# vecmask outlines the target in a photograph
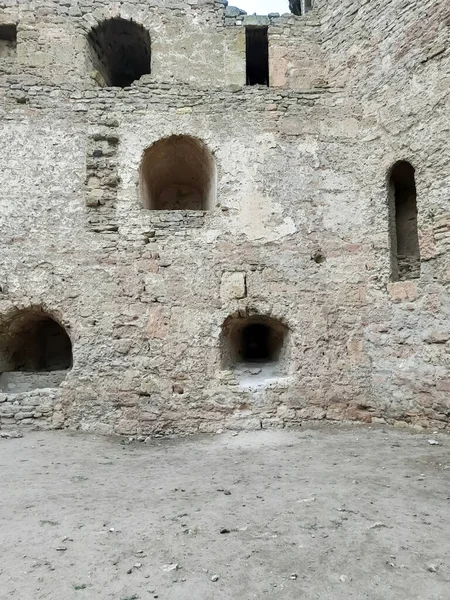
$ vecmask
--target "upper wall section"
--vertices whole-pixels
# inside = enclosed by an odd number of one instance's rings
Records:
[[[143,76],[139,83],[179,81],[206,88],[234,85],[243,86],[246,81],[246,50],[245,27],[268,25],[271,86],[295,89],[308,89],[322,82],[321,71],[320,34],[315,10],[301,17],[290,14],[268,18],[262,23],[225,4],[225,0],[198,0],[190,2],[178,0],[130,0],[126,2],[65,0],[49,0],[45,3],[28,0],[11,0],[0,7],[0,25],[17,25],[16,45],[12,52],[0,56],[0,73],[36,78],[36,83],[60,86],[75,86],[82,89],[97,89],[104,74],[100,73],[88,42],[89,34],[110,19],[130,20],[147,30],[151,41],[151,72]]]
[[[358,95],[366,97],[397,85],[399,81],[398,72],[418,72],[448,57],[450,2],[446,0],[314,0],[312,10],[308,10],[311,0],[295,0],[300,7],[301,16],[290,15],[254,17],[228,5],[225,0],[130,0],[126,2],[103,0],[49,0],[42,2],[27,0],[7,0],[0,9],[0,38],[2,27],[6,39],[0,45],[0,73],[20,78],[27,77],[27,82],[76,88],[81,90],[98,89],[102,78],[88,43],[89,34],[110,19],[132,21],[149,36],[151,62],[148,71],[135,85],[144,85],[148,82],[184,82],[200,88],[223,88],[231,85],[244,86],[246,82],[246,27],[268,27],[270,86],[300,91],[336,88],[350,89]]]
[[[426,79],[433,89],[432,79],[441,80],[443,71],[449,72],[450,14],[450,0],[345,0],[317,0],[316,9],[321,18],[322,47],[327,58],[329,83],[334,87],[345,87],[355,95],[368,99],[391,96],[398,105],[410,86],[414,87],[413,76]],[[441,88],[449,90],[449,82],[442,81]],[[421,103],[416,93],[415,102]]]

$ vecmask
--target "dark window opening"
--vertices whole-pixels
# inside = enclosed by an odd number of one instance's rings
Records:
[[[104,21],[90,32],[88,38],[91,49],[92,60],[94,68],[94,77],[100,85],[116,87],[126,87],[131,85],[134,81],[139,80],[142,76],[151,72],[151,44],[149,32],[142,26],[134,22],[118,18]]]
[[[417,213],[417,199],[414,169],[411,164],[405,161],[398,161],[392,169],[390,180],[390,230],[391,246],[392,280],[399,280],[411,279],[420,277],[420,257]]]
[[[12,56],[15,54],[17,45],[17,26],[14,24],[9,24],[7,25],[0,25],[0,58],[7,58]]]
[[[251,363],[276,363],[280,361],[284,351],[288,328],[282,323],[272,318],[259,315],[244,317],[238,314],[228,317],[222,328],[222,364],[226,369],[240,364]]]
[[[289,0],[289,8],[292,13],[297,16],[301,16],[306,13],[313,9],[313,0]]]
[[[268,27],[248,27],[246,30],[246,81],[247,85],[262,85],[269,86],[269,56]]]
[[[301,16],[302,12],[301,5],[301,0],[289,0],[289,6],[290,10],[293,14],[297,16]]]
[[[144,207],[151,210],[182,210],[187,211],[211,209],[214,205],[215,199],[216,177],[216,167],[214,157],[203,142],[190,136],[171,136],[158,141],[145,151],[142,162],[140,174],[141,194]]]
[[[272,354],[270,346],[270,331],[269,327],[263,324],[253,324],[244,328],[241,333],[241,350],[242,358],[245,362],[264,361],[268,361],[272,360]]]

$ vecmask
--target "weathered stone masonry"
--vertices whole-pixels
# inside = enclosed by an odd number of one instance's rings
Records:
[[[318,0],[309,12],[309,3],[299,3],[301,15],[253,17],[213,0],[129,2],[75,0],[39,2],[8,0],[0,5],[0,419],[2,428],[23,423],[135,435],[213,431],[222,428],[284,427],[308,419],[354,420],[449,427],[450,263],[449,159],[450,7],[447,1]],[[269,85],[246,86],[246,27],[268,27]],[[118,35],[127,58],[138,48],[150,59],[115,72],[102,51]]]

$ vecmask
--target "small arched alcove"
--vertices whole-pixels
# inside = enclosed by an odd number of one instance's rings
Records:
[[[149,32],[142,26],[132,21],[119,18],[113,18],[104,21],[90,31],[88,39],[94,71],[94,77],[100,85],[111,87],[126,87],[131,85],[134,81],[139,80],[142,76],[151,72],[151,42]]]
[[[182,210],[186,211],[199,210],[209,210],[214,206],[216,185],[216,165],[213,155],[202,141],[191,136],[173,135],[156,142],[144,152],[140,173],[141,198],[144,207],[151,210]]]
[[[277,376],[285,371],[286,354],[289,329],[284,323],[271,317],[263,315],[243,315],[237,313],[227,318],[222,327],[221,344],[222,368],[234,370],[243,375],[250,374],[266,377]]]
[[[57,387],[64,379],[73,362],[72,353],[72,343],[65,329],[50,316],[38,309],[18,311],[0,324],[0,390],[12,392],[23,392],[45,387]]]
[[[415,171],[412,165],[406,161],[399,161],[393,165],[389,175],[389,221],[392,277],[393,281],[417,278],[420,276],[420,251],[419,247],[417,198],[415,178]]]

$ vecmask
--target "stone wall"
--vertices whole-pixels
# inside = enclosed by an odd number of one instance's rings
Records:
[[[4,399],[1,424],[5,413],[41,419],[48,425],[133,435],[213,431],[224,428],[282,427],[309,419],[355,420],[449,426],[448,344],[450,339],[448,288],[449,102],[450,65],[448,45],[450,9],[446,0],[402,2],[398,0],[317,1],[315,8],[304,17],[284,16],[268,20],[272,87],[245,87],[244,24],[227,22],[224,4],[203,0],[194,3],[158,1],[146,2],[47,2],[41,6],[10,0],[0,11],[0,23],[18,23],[16,56],[0,58],[0,314],[37,305],[65,327],[73,343],[73,368],[59,388]],[[203,140],[218,164],[216,205],[207,212],[149,211],[142,207],[138,172],[144,151],[161,138],[183,134]],[[152,41],[152,73],[125,89],[99,87],[92,74],[85,34],[108,15],[134,19],[149,28]],[[225,367],[222,358],[222,324],[233,315],[271,317],[287,328],[280,372],[244,385],[236,371]],[[397,160],[407,160],[415,167],[420,241],[421,279],[392,283],[389,238],[388,172]]]
[[[15,428],[32,425],[41,429],[49,429],[61,427],[64,422],[64,416],[60,410],[61,406],[57,404],[56,399],[59,389],[45,388],[47,389],[38,389],[33,392],[9,394],[0,393],[0,420],[3,428]]]

